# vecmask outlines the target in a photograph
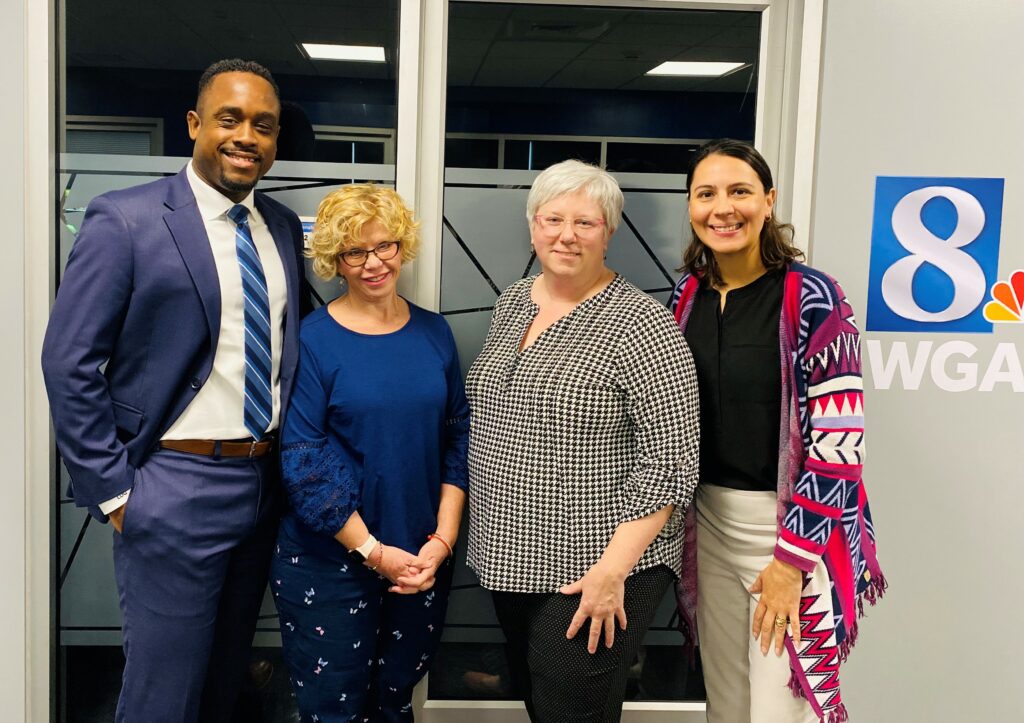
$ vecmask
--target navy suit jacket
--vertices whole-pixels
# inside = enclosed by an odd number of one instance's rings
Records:
[[[46,332],[42,355],[43,369],[58,447],[71,476],[70,496],[100,520],[105,520],[97,505],[132,487],[135,473],[209,377],[218,340],[221,312],[220,284],[209,240],[184,170],[174,176],[96,197],[89,206],[63,275]],[[280,370],[281,409],[285,410],[297,361],[300,305],[302,230],[296,215],[280,203],[257,192],[254,203],[268,225],[284,267],[287,284],[287,303]]]

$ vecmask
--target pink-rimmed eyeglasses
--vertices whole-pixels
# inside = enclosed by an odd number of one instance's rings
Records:
[[[538,214],[534,216],[534,221],[546,235],[557,235],[562,233],[566,223],[571,223],[571,227],[576,235],[584,237],[592,235],[606,223],[604,219],[598,219],[585,217],[570,219],[566,219],[560,216],[552,214]]]

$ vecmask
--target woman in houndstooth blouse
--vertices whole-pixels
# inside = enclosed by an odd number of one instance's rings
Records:
[[[543,273],[513,284],[499,297],[485,344],[466,381],[472,412],[469,469],[472,491],[468,561],[492,596],[507,640],[512,683],[523,696],[533,721],[617,721],[620,717],[627,673],[661,597],[680,571],[683,515],[697,483],[698,417],[696,377],[689,350],[673,318],[663,306],[604,265],[608,243],[621,218],[623,196],[614,178],[598,167],[566,160],[539,174],[526,202],[531,242]]]

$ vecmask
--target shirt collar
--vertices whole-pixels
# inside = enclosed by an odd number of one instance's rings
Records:
[[[195,170],[191,160],[186,169],[187,178],[197,203],[201,218],[205,221],[215,220],[219,218],[225,218],[227,213],[236,203],[225,196],[202,179]],[[254,190],[250,192],[240,203],[248,208],[250,220],[261,218],[255,210],[254,201]]]

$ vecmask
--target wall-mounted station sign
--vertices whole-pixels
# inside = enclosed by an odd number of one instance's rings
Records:
[[[949,392],[1006,390],[1024,393],[1024,379],[1019,350],[1014,342],[1003,342],[981,349],[975,335],[992,333],[994,324],[1021,323],[1024,312],[1024,271],[1015,271],[1003,279],[998,278],[1004,178],[877,177],[876,179],[866,332],[894,332],[906,338],[867,339],[865,346],[874,388],[917,390],[931,384]],[[920,334],[941,335],[935,339],[921,339]],[[950,334],[973,336],[949,339]]]

